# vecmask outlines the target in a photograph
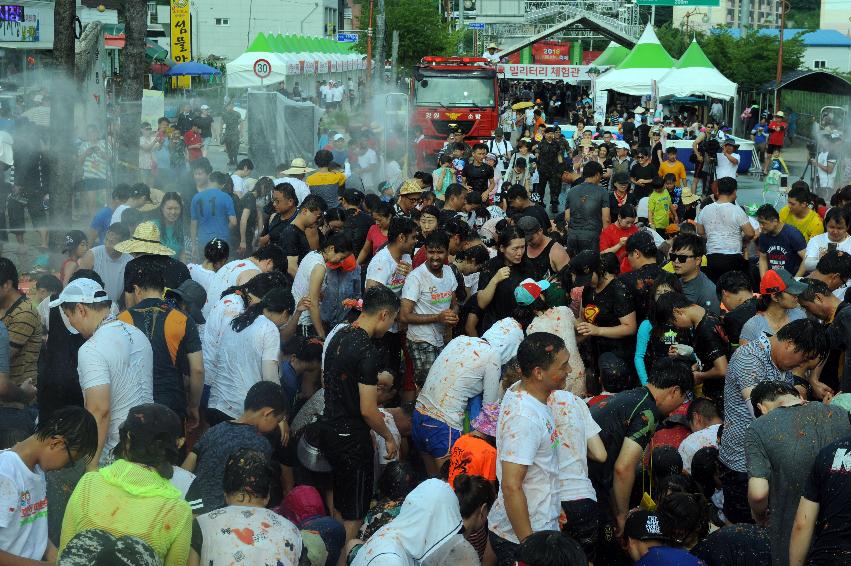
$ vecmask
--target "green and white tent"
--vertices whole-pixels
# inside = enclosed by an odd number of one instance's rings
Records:
[[[329,38],[259,33],[245,53],[226,65],[227,72],[226,76],[228,88],[246,88],[279,83],[290,77],[301,75],[301,84],[303,88],[312,85],[318,80],[344,80],[363,73],[365,66],[364,56],[351,49],[351,44],[337,42]],[[257,73],[259,69],[264,76],[262,80]]]
[[[630,51],[627,47],[622,46],[612,41],[606,48],[591,64],[593,66],[600,67],[604,66],[609,67],[614,67],[618,65],[626,58]]]
[[[651,25],[648,24],[635,46],[623,60],[614,68],[609,70],[600,76],[595,83],[597,91],[611,90],[634,96],[650,95],[653,81],[660,81],[674,66],[674,60],[667,52],[659,41]]]
[[[659,98],[671,97],[702,96],[727,100],[734,98],[736,94],[737,85],[725,77],[716,69],[695,40],[693,40],[673,69],[666,74],[657,84]]]

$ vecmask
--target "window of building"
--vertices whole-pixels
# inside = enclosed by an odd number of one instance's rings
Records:
[[[157,6],[156,2],[147,2],[148,22],[150,24],[157,24],[158,22]]]
[[[229,18],[215,18],[215,25],[218,26],[229,26]]]
[[[814,60],[813,63],[813,68],[816,69],[825,69],[826,67],[826,61],[824,60]]]

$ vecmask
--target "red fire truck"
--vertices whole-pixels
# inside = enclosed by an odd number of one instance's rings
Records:
[[[436,165],[436,155],[446,142],[448,135],[451,131],[459,131],[464,134],[464,141],[471,144],[493,138],[493,130],[499,125],[499,99],[497,69],[489,65],[487,59],[475,57],[445,57],[427,56],[413,70],[411,84],[411,99],[413,106],[412,124],[422,127],[424,138],[418,149],[426,158],[429,166]]]

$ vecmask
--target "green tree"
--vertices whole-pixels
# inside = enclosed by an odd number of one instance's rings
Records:
[[[424,0],[385,0],[385,52],[389,55],[393,31],[398,30],[400,39],[398,57],[400,68],[407,68],[418,62],[424,55],[452,55],[456,53],[460,37],[450,28],[451,24],[443,21],[437,3]],[[369,11],[369,0],[356,0],[361,6],[361,13],[364,17],[360,24],[361,29],[366,28]],[[364,32],[355,47],[360,53],[366,53],[366,34]],[[373,22],[371,27],[375,29],[375,14],[373,14]]]

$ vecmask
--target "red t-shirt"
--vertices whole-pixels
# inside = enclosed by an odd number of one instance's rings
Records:
[[[452,485],[456,476],[462,474],[479,476],[489,481],[496,481],[496,448],[486,441],[471,434],[467,434],[460,437],[453,445],[450,454],[450,458],[448,482]]]
[[[606,249],[610,248],[617,244],[622,237],[628,237],[634,234],[638,231],[638,227],[634,225],[626,230],[622,229],[615,223],[610,223],[601,233],[599,243],[599,248],[601,252]],[[615,254],[621,262],[621,273],[626,273],[632,270],[628,262],[627,257],[626,247],[622,246]]]
[[[374,256],[379,250],[388,240],[388,236],[382,232],[378,224],[374,224],[369,228],[366,238],[372,245],[372,255]]]
[[[770,145],[783,146],[784,139],[788,126],[786,122],[781,120],[782,121],[771,121],[769,124],[770,133],[768,139],[768,144]],[[781,127],[785,128],[781,131],[777,130]]]
[[[201,144],[203,143],[203,139],[200,134],[190,130],[184,136],[184,142],[187,147],[187,158],[190,162],[202,157],[203,153],[201,148],[189,148],[189,146]]]

